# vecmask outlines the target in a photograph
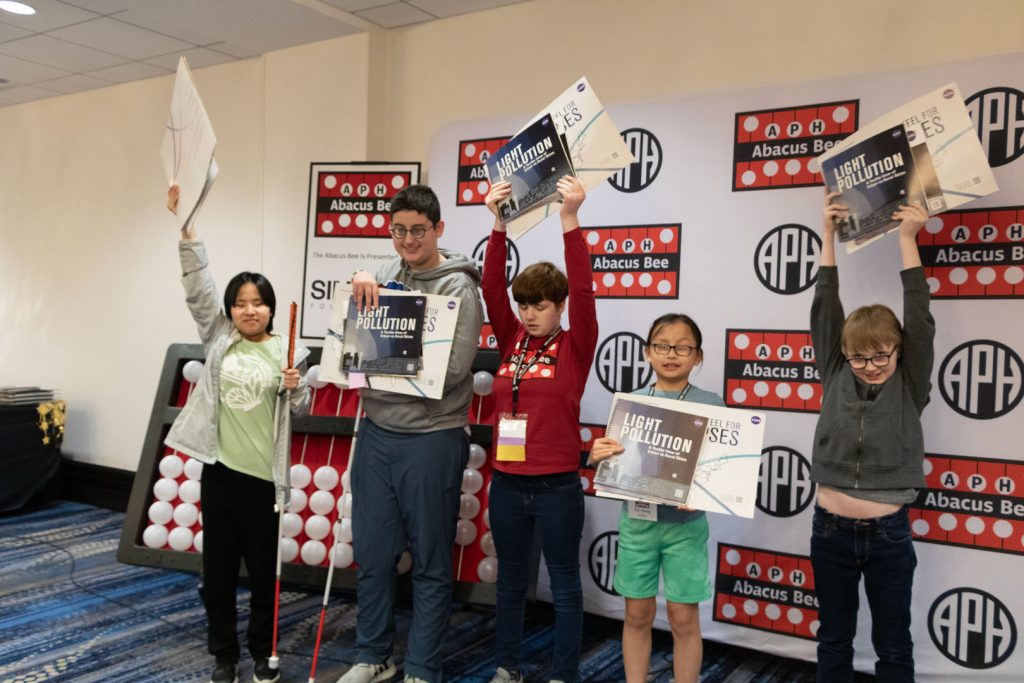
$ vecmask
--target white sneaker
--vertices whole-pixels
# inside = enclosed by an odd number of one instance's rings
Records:
[[[524,679],[521,673],[515,670],[509,671],[502,667],[498,667],[494,676],[489,683],[523,683]]]
[[[424,679],[419,678],[412,675],[405,674],[403,683],[429,683]]]
[[[354,664],[342,677],[338,679],[337,683],[378,683],[389,679],[396,674],[397,670],[394,660],[390,657],[386,662],[377,664],[361,663]]]

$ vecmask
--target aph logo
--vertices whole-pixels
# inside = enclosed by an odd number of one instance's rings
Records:
[[[805,290],[815,283],[818,266],[818,257],[821,251],[821,239],[815,232],[804,226],[796,224],[783,224],[769,231],[759,243],[755,252],[754,261],[755,273],[762,284],[775,293],[787,295],[799,293]]]
[[[1015,408],[1024,394],[1024,363],[1014,350],[1002,343],[991,340],[974,340],[960,345],[947,355],[939,369],[939,386],[942,397],[954,411],[969,418],[980,419],[991,419],[1002,416]]]
[[[616,564],[618,540],[618,531],[607,531],[596,537],[591,544],[588,553],[588,566],[592,580],[599,589],[610,595],[618,595],[614,588],[614,579]]]
[[[644,354],[645,341],[636,334],[628,332],[620,332],[612,335],[603,341],[597,349],[595,360],[595,367],[597,376],[602,385],[611,392],[630,392],[646,385],[653,371]]]
[[[632,163],[625,167],[609,178],[609,183],[618,190],[629,193],[637,192],[646,188],[653,182],[661,170],[662,160],[662,148],[657,138],[647,130],[639,128],[633,128],[622,132],[622,136],[634,159]]]
[[[518,250],[514,243],[506,237],[506,283],[510,284],[513,279],[519,274],[520,258]],[[472,257],[475,261],[478,269],[482,274],[487,245],[489,240],[486,238],[476,244],[472,252]]]
[[[1016,89],[1005,87],[996,87],[980,91],[967,99],[965,103],[981,141],[991,167],[1001,166],[1016,160],[1024,151],[1024,93]]]
[[[762,511],[776,517],[789,517],[794,516],[806,509],[814,497],[815,486],[810,477],[811,469],[809,461],[799,452],[784,446],[770,446],[763,449],[759,472],[756,505]]]
[[[992,668],[1004,662],[1014,651],[1016,640],[1016,627],[1011,613],[999,599],[984,591],[974,588],[963,587],[951,589],[937,598],[929,611],[928,620],[929,633],[936,648],[947,658],[964,667],[974,669]]]

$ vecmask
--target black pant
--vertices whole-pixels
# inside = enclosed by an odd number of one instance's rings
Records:
[[[277,515],[274,510],[274,484],[233,470],[219,463],[203,467],[201,483],[201,507],[203,519],[203,556],[204,600],[208,622],[208,649],[218,662],[238,663],[240,653],[236,625],[236,590],[239,578],[240,562],[243,558],[251,581],[250,617],[246,640],[254,662],[271,654],[277,534]]]

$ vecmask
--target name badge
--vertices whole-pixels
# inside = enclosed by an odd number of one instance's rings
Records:
[[[527,421],[527,415],[523,413],[512,414],[507,412],[499,414],[498,425],[498,433],[496,455],[496,460],[508,462],[525,462],[525,448]]]
[[[644,501],[631,500],[627,501],[628,507],[627,511],[629,518],[654,522],[657,522],[657,504]]]

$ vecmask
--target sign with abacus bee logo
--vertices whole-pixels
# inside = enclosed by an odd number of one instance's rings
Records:
[[[818,628],[818,601],[814,591],[814,580],[810,557],[724,543],[719,543],[717,549],[717,569],[715,578],[714,621],[813,640]]]
[[[389,233],[391,199],[399,190],[419,182],[420,163],[351,162],[347,163],[311,163],[310,170],[301,330],[302,338],[323,338],[329,326],[332,297],[336,286],[350,279],[353,272],[363,270],[373,273],[379,264],[395,256]]]
[[[678,295],[681,226],[677,223],[635,226],[608,226],[583,229],[590,255],[595,287],[595,296],[599,299],[624,299],[639,298],[676,299]]]
[[[316,214],[312,227],[317,237],[389,237],[390,217],[390,199],[400,190],[418,181],[419,164],[312,164],[310,188],[311,194],[310,215]]]
[[[1024,206],[1014,206],[950,211],[932,217],[918,236],[919,249],[933,299],[993,299],[1024,298]]]
[[[950,127],[964,142],[979,137],[1000,190],[971,204],[936,209],[917,237],[932,299],[929,309],[936,328],[930,399],[920,418],[927,447],[957,456],[928,455],[927,489],[911,509],[917,565],[912,624],[917,681],[964,680],[963,662],[987,661],[986,681],[1024,681],[1024,660],[1002,640],[995,603],[974,591],[940,597],[957,587],[996,595],[1020,624],[1024,601],[1015,579],[1024,549],[1024,494],[1010,464],[1024,461],[1024,386],[1024,255],[1024,53],[964,62],[727,92],[662,101],[609,103],[608,110],[633,160],[588,190],[577,216],[591,261],[599,335],[580,405],[580,426],[598,434],[615,392],[647,391],[663,367],[646,359],[645,346],[652,323],[664,314],[687,313],[701,331],[702,363],[693,367],[687,381],[722,398],[727,406],[766,414],[765,442],[754,456],[759,466],[753,519],[709,514],[709,556],[724,543],[730,584],[700,606],[703,638],[815,661],[813,590],[808,563],[803,584],[776,579],[781,562],[805,562],[818,485],[811,477],[813,431],[824,397],[807,322],[822,269],[823,177],[813,161],[922,91],[955,81],[961,87],[970,119]],[[501,116],[440,126],[428,160],[447,226],[441,246],[479,260],[494,220],[484,206],[455,205],[468,177],[456,178],[459,145],[470,140],[479,159],[483,142],[511,132],[525,123],[511,113]],[[623,619],[623,598],[610,592],[621,503],[588,494],[580,558],[586,612]],[[903,319],[901,240],[892,235],[837,261],[844,313],[878,302]],[[564,240],[559,221],[552,216],[513,241],[519,253],[503,264],[508,278],[542,259],[564,269]],[[861,602],[853,667],[864,673],[874,668],[869,609]],[[906,116],[919,144],[938,128],[926,108]],[[659,592],[654,628],[670,630],[666,597]],[[580,476],[588,493],[596,472],[581,466]],[[540,571],[537,596],[543,598],[546,573]]]
[[[911,527],[915,540],[947,545],[1024,555],[1024,463],[1015,461],[950,455],[928,454],[925,460],[926,484],[910,508]]]
[[[455,206],[468,206],[483,205],[489,186],[485,165],[491,155],[509,141],[510,136],[477,139],[461,140],[459,146],[456,183],[457,191]]]
[[[822,184],[820,168],[814,158],[857,129],[860,105],[858,99],[838,102],[742,112],[735,114],[735,129],[732,190],[738,191],[816,186]]]
[[[821,407],[822,389],[816,365],[809,331],[730,329],[726,331],[725,391],[724,398],[727,406],[801,412],[819,412]]]

